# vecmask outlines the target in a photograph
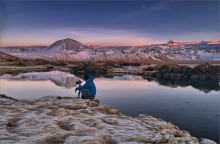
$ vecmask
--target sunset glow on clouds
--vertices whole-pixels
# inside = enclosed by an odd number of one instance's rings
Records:
[[[87,45],[99,45],[106,46],[111,45],[116,46],[121,45],[125,46],[132,45],[145,45],[157,43],[165,43],[169,40],[172,39],[176,41],[196,41],[216,39],[217,41],[220,36],[219,31],[219,18],[218,11],[219,1],[156,1],[122,2],[110,1],[106,2],[96,1],[98,2],[60,1],[49,1],[45,2],[41,1],[24,2],[20,1],[0,1],[1,13],[1,20],[0,46],[29,45],[49,45],[58,40],[66,38],[71,38]]]
[[[86,45],[91,45],[112,46],[132,46],[145,45],[153,43],[157,43],[161,41],[156,41],[149,39],[145,36],[138,34],[138,32],[126,30],[103,29],[97,29],[91,28],[93,29],[75,30],[69,30],[61,29],[44,31],[46,30],[39,30],[33,33],[32,31],[26,31],[25,34],[20,35],[21,31],[13,31],[13,35],[9,35],[5,33],[1,40],[2,44],[2,46],[12,46],[17,45],[15,46],[34,45],[49,45],[53,43],[55,41],[61,39],[67,38],[71,38],[77,40]],[[41,38],[45,37],[45,39]]]

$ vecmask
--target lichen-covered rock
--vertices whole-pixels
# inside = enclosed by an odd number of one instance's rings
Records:
[[[68,97],[44,97],[37,100],[21,100],[17,101],[9,98],[7,103],[7,98],[1,98],[0,99],[4,99],[4,103],[0,104],[1,115],[0,124],[0,143],[23,143],[34,144],[38,143],[47,144],[61,143],[68,144],[103,144],[107,143],[111,144],[118,143],[124,144],[127,143],[138,144],[147,143],[166,144],[164,143],[173,144],[216,144],[213,141],[205,139],[198,140],[197,138],[191,136],[188,132],[180,130],[178,127],[171,123],[146,115],[140,115],[135,118],[121,114],[119,111],[108,106],[100,105],[98,100],[91,101]]]
[[[94,99],[89,101],[88,100],[87,105],[89,105],[91,107],[95,107],[99,106],[100,103],[98,99]]]

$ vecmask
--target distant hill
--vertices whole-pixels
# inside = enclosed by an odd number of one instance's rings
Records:
[[[6,60],[11,59],[12,60],[16,60],[20,59],[20,58],[10,55],[0,51],[0,60],[3,61],[1,60]]]
[[[59,40],[55,42],[45,49],[48,51],[53,52],[61,52],[75,50],[81,50],[89,47],[87,46],[86,46],[75,40],[68,38],[67,39]]]
[[[15,56],[10,55],[3,52],[0,52],[0,64],[1,66],[8,65],[19,65],[24,66],[26,62],[27,64],[28,60],[22,59]]]
[[[68,39],[59,40],[47,47],[46,46],[40,47],[17,47],[10,48],[12,47],[6,47],[0,48],[0,51],[20,58],[29,59],[36,59],[57,60],[72,61],[76,62],[83,61],[112,61],[119,62],[117,61],[136,62],[159,61],[159,62],[170,61],[180,62],[181,61],[193,61],[197,62],[210,61],[220,61],[220,41],[215,41],[213,40],[209,41],[193,42],[195,41],[189,42],[178,42],[171,40],[164,44],[156,44],[140,46],[112,46],[97,48],[87,46],[73,39],[67,38]]]

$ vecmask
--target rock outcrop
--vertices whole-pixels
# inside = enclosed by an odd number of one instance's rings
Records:
[[[169,64],[171,65],[165,64],[159,64],[154,67],[150,67],[146,69],[145,70],[144,77],[150,77],[148,76],[159,78],[177,79],[181,79],[202,80],[219,81],[220,73],[220,67],[218,66],[214,66],[208,63],[206,63],[193,67],[195,68],[191,68],[186,66],[182,66],[175,64]]]
[[[188,132],[181,130],[173,124],[147,115],[139,115],[138,117],[134,118],[122,114],[117,110],[108,106],[103,105],[99,105],[99,101],[93,101],[67,97],[54,97],[49,96],[34,100],[18,100],[9,99],[6,97],[0,97],[0,108],[1,112],[0,127],[0,143],[26,143],[30,144],[41,143],[52,144],[56,143],[75,144],[85,143],[86,144],[124,143],[155,143],[160,144],[164,143],[175,144],[200,144],[216,144],[212,141],[207,139],[201,139],[201,142],[196,138],[191,136]]]
[[[90,74],[92,74],[94,76],[106,75],[110,75],[112,72],[112,68],[108,66],[102,65],[104,64],[96,63],[98,64],[90,62],[84,63],[83,62],[77,65],[72,67],[70,71],[73,74],[77,75],[81,75],[85,73]]]

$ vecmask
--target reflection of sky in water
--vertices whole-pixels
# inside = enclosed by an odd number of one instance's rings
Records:
[[[16,81],[0,80],[1,86],[0,84],[0,88],[1,94],[5,94],[12,97],[16,98],[27,99],[39,98],[45,96],[52,95],[56,95],[69,96],[73,95],[73,89],[74,88],[70,89],[63,87],[59,87],[55,85],[55,84],[48,80],[42,81]]]
[[[97,98],[100,99],[101,103],[112,106],[118,109],[123,113],[127,115],[136,116],[141,113],[144,113],[170,121],[178,125],[181,129],[188,130],[193,136],[210,138],[216,141],[218,140],[219,126],[219,110],[220,100],[219,91],[212,91],[208,93],[204,93],[203,91],[196,89],[191,86],[173,88],[161,85],[154,81],[149,82],[138,77],[126,76],[121,77],[115,77],[112,79],[108,78],[96,78],[95,83],[97,87]],[[16,98],[37,98],[48,95],[75,96],[78,94],[74,92],[75,87],[67,88],[63,86],[64,83],[68,83],[68,85],[74,86],[75,81],[72,79],[67,79],[62,76],[62,80],[58,77],[51,82],[51,78],[47,80],[34,80],[36,81],[28,80],[13,80],[1,79],[0,84],[0,93]]]
[[[193,136],[200,137],[206,137],[218,141],[219,123],[219,116],[220,95],[219,91],[212,91],[208,93],[201,91],[190,86],[173,88],[165,86],[159,85],[155,81],[147,82],[146,80],[136,81],[114,81],[112,80],[108,81],[104,80],[97,80],[96,84],[99,90],[97,96],[103,104],[111,105],[113,107],[120,110],[123,113],[127,115],[136,116],[141,113],[145,113],[153,116],[161,118],[167,121],[170,121],[176,124],[182,129],[189,131]]]

